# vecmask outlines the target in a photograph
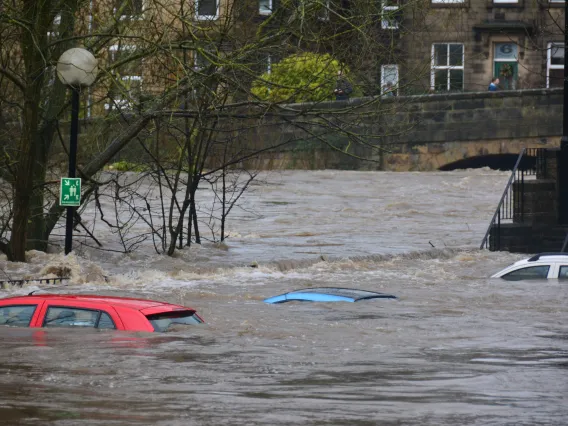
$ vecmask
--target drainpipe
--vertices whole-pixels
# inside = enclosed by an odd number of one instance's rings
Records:
[[[560,151],[557,159],[558,181],[558,214],[559,224],[568,224],[568,65],[566,51],[568,47],[568,6],[566,1],[564,11],[564,70],[563,75],[564,79],[563,88],[563,131],[560,146]]]
[[[566,51],[568,44],[568,7],[566,2],[565,4],[564,15],[564,65],[563,76],[564,80],[563,85],[563,132],[561,140],[561,151],[568,149],[568,65]]]

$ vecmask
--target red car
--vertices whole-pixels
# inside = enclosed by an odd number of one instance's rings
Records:
[[[170,326],[178,324],[199,324],[204,322],[194,309],[162,302],[149,300],[119,297],[88,295],[66,295],[47,294],[12,297],[0,300],[0,325],[6,325],[37,328],[42,327],[85,327],[101,329],[111,329],[133,331],[160,332],[167,331]]]

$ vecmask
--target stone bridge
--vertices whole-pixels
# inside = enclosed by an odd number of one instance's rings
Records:
[[[262,168],[345,169],[406,171],[411,170],[446,170],[487,166],[502,169],[511,169],[521,149],[525,147],[559,147],[562,130],[563,89],[532,89],[528,90],[493,92],[476,92],[397,97],[384,100],[382,104],[392,102],[396,112],[388,119],[394,122],[409,124],[406,131],[398,135],[382,137],[381,144],[385,150],[381,155],[359,150],[358,155],[376,160],[372,162],[353,159],[315,145],[308,149],[301,149],[298,145],[263,157],[256,165]],[[345,101],[325,103],[324,107],[330,110],[346,107]],[[351,104],[366,101],[362,98],[346,101]]]

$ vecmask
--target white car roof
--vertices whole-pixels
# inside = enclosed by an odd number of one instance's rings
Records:
[[[523,259],[516,262],[493,275],[492,274],[492,278],[498,278],[511,271],[517,269],[517,267],[525,265],[548,265],[556,263],[564,263],[568,264],[568,253],[558,252],[559,253],[553,252],[551,253],[543,253],[537,254],[529,258]]]

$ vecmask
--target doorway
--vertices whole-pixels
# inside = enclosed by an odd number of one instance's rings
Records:
[[[495,77],[499,78],[500,82],[499,87],[504,90],[514,90],[517,88],[518,74],[518,45],[512,42],[506,43],[494,43],[494,62],[493,71]]]

